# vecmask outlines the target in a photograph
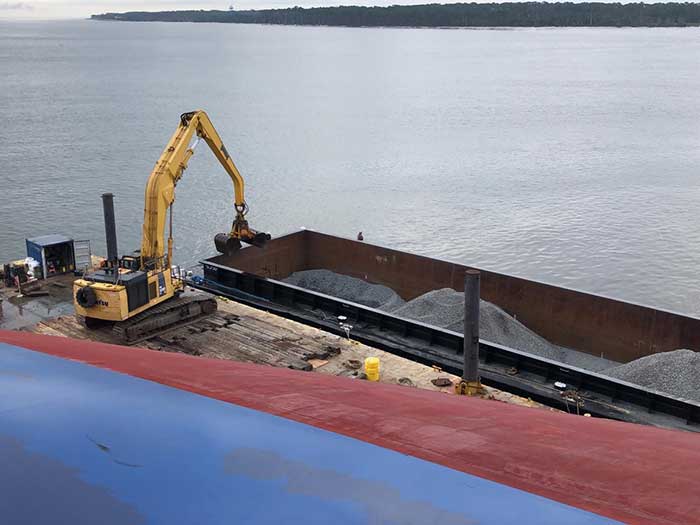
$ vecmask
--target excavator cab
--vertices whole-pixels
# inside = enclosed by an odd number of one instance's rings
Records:
[[[140,269],[141,265],[141,257],[133,255],[129,256],[124,255],[126,256],[122,256],[119,266],[124,269],[136,271]]]

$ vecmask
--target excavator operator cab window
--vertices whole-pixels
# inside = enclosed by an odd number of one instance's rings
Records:
[[[121,265],[120,263],[121,268],[129,270],[138,271],[140,268],[140,257],[127,256],[123,256],[121,260]]]

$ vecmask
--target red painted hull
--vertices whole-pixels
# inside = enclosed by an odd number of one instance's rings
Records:
[[[700,483],[700,438],[695,434],[575,416],[395,386],[220,360],[213,360],[26,333],[0,331],[2,342],[101,367],[277,415],[369,442],[629,523],[647,524],[700,523],[700,498],[696,497]]]

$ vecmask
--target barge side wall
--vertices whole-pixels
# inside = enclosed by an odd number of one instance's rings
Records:
[[[481,297],[495,304],[553,343],[622,362],[627,362],[650,354],[682,348],[700,350],[700,319],[503,274],[477,268],[481,271]],[[303,230],[270,241],[265,249],[246,248],[231,256],[220,256],[208,259],[213,262],[274,279],[282,279],[297,271],[322,268],[391,287],[408,301],[431,290],[447,287],[463,291],[464,273],[468,266],[391,249],[308,230]]]

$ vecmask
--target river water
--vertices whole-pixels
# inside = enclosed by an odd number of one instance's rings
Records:
[[[69,22],[0,22],[0,84],[2,120],[0,127],[0,261],[22,256],[25,237],[55,232],[93,241],[93,251],[104,253],[100,193],[115,193],[120,250],[127,253],[139,246],[145,180],[184,111],[206,108],[246,180],[251,224],[277,235],[304,227],[352,237],[362,229],[366,241],[687,313],[700,314],[700,29],[550,29],[492,30],[368,29],[73,21]],[[213,253],[213,235],[230,227],[233,186],[202,143],[178,187],[175,208],[176,257],[183,265]]]

